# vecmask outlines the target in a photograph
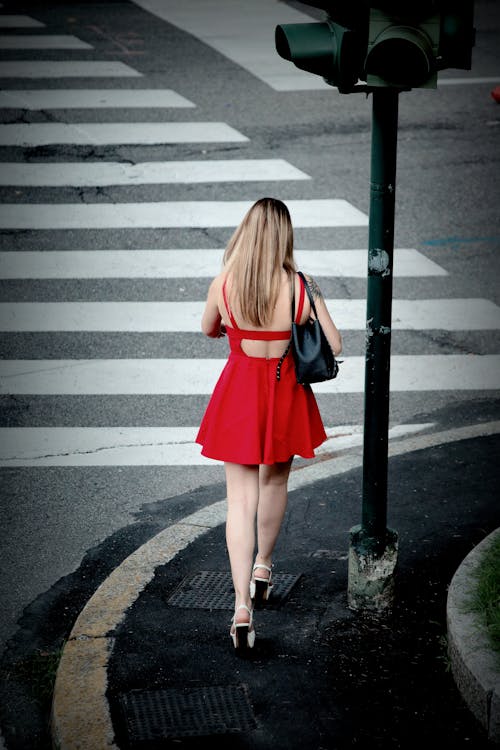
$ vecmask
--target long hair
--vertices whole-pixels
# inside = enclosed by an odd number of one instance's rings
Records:
[[[251,207],[229,241],[223,257],[224,268],[231,279],[229,296],[232,306],[236,305],[244,321],[258,327],[264,327],[270,323],[279,293],[283,268],[289,276],[296,270],[293,254],[293,230],[289,210],[282,201],[272,198],[261,198]]]

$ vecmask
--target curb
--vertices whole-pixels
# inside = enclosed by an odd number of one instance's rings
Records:
[[[225,522],[226,502],[224,498],[186,517],[166,528],[139,548],[122,562],[98,588],[80,613],[66,642],[57,672],[53,696],[51,722],[52,744],[58,750],[117,750],[107,698],[107,664],[114,645],[114,632],[142,591],[153,577],[157,567],[164,565],[199,537]],[[361,448],[323,455],[318,462],[291,471],[289,483],[290,492],[322,479],[328,478],[363,466],[363,453]],[[425,449],[445,443],[492,435],[500,432],[500,421],[493,421],[389,442],[389,457]]]
[[[477,613],[468,611],[468,605],[474,584],[474,576],[483,555],[495,539],[500,539],[500,528],[491,533],[471,550],[454,574],[448,592],[447,607],[448,649],[453,677],[468,707],[485,729],[489,741],[500,745],[500,658],[492,651],[488,636],[483,627]]]

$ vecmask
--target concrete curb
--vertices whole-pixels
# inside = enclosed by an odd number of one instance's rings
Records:
[[[226,503],[223,499],[188,516],[164,530],[143,545],[123,561],[98,588],[89,600],[77,619],[65,645],[57,673],[53,696],[51,726],[53,748],[60,750],[117,750],[107,698],[107,664],[114,645],[114,632],[142,591],[153,577],[157,567],[166,564],[191,543],[225,521]],[[325,455],[317,462],[295,470],[290,475],[289,490],[293,491],[317,481],[361,467],[363,462],[362,447],[348,452]],[[445,443],[500,433],[500,421],[495,421],[389,442],[390,457],[428,448]]]
[[[469,708],[483,726],[491,743],[500,744],[500,659],[491,649],[490,642],[477,614],[467,610],[475,583],[475,573],[484,554],[495,539],[500,539],[500,528],[491,533],[468,554],[459,567],[454,575],[449,588],[447,602],[448,649],[452,671],[457,686]]]

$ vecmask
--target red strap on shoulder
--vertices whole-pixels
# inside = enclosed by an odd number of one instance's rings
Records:
[[[222,289],[224,302],[233,328],[238,329],[238,327],[231,310],[229,306],[226,294],[226,278],[223,283],[223,285]]]
[[[305,294],[305,288],[304,283],[301,277],[299,275],[300,289],[300,294],[296,317],[295,322],[300,322],[303,310]]]

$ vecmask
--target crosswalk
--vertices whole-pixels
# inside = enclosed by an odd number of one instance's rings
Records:
[[[228,183],[278,183],[297,229],[367,227],[368,216],[344,197],[296,198],[298,185],[311,183],[311,176],[283,158],[213,159],[207,156],[196,160],[166,161],[63,161],[61,157],[52,162],[11,161],[2,163],[0,186],[28,189],[212,185],[213,200],[112,201],[86,202],[17,202],[0,204],[0,229],[17,237],[11,248],[0,252],[0,278],[6,282],[77,281],[90,287],[95,280],[196,280],[205,287],[220,268],[223,247],[180,247],[79,249],[78,234],[88,230],[141,229],[202,229],[235,227],[254,201],[225,199],[216,192]],[[31,343],[26,357],[0,360],[0,395],[6,397],[52,398],[107,396],[208,398],[225,361],[222,347],[218,357],[186,356],[147,358],[49,358],[35,357]],[[163,424],[148,426],[127,426],[47,425],[0,426],[0,466],[195,466],[207,464],[193,441],[201,414],[197,409],[190,425]],[[93,81],[144,77],[141,71],[115,60],[54,60],[0,61],[0,77],[28,83],[33,78],[49,79],[49,88],[8,88],[0,91],[0,108],[31,111],[72,110],[105,110],[164,109],[196,110],[196,102],[171,89],[137,88],[92,88]],[[192,299],[114,301],[104,300],[30,299],[0,302],[0,334],[24,336],[64,334],[173,334],[198,336],[204,299],[192,293]],[[252,139],[227,123],[190,120],[165,122],[102,122],[93,120],[0,124],[0,146],[18,148],[77,146],[146,146],[172,144],[248,144]],[[438,354],[422,352],[393,355],[391,361],[391,392],[491,391],[499,387],[500,355]],[[487,332],[500,330],[500,308],[488,299],[420,297],[416,299],[393,299],[393,329],[401,331]],[[84,50],[92,47],[80,38],[54,34],[35,18],[0,13],[0,29],[13,31],[0,34],[0,50]],[[297,250],[297,262],[311,274],[327,279],[366,278],[366,250],[311,247]],[[413,248],[396,249],[394,275],[399,278],[446,280],[449,271]],[[315,386],[317,393],[333,400],[349,393],[362,397],[364,386],[364,356],[346,356],[339,379]],[[366,299],[326,299],[335,320],[342,332],[366,330]],[[36,251],[23,247],[23,231],[74,230],[75,244]],[[343,425],[343,439],[329,426],[328,433],[336,448],[360,443],[359,426]],[[66,80],[83,77],[85,88],[67,88]],[[17,34],[15,29],[43,29],[44,33]],[[408,433],[425,426],[407,425]]]

